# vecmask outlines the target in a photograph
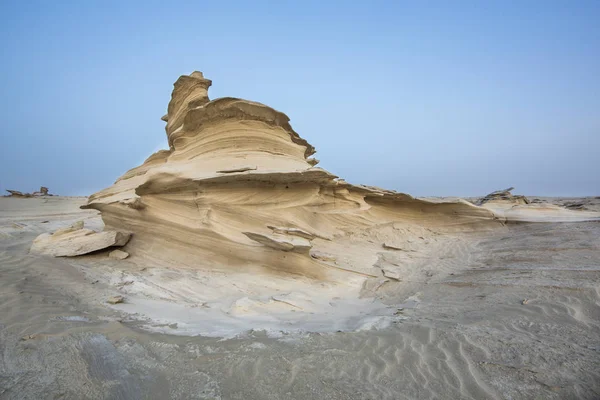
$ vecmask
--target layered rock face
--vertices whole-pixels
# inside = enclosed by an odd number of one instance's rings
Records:
[[[443,230],[494,224],[493,212],[464,201],[440,202],[419,200],[405,194],[370,187],[353,185],[316,166],[315,148],[293,130],[286,115],[260,103],[229,97],[209,101],[208,90],[212,82],[198,72],[177,79],[164,121],[170,149],[154,153],[141,165],[127,172],[110,187],[91,196],[85,207],[100,210],[107,229],[132,232],[133,236],[125,249],[135,258],[152,259],[175,266],[232,271],[252,271],[256,269],[297,274],[320,279],[342,279],[349,274],[365,276],[382,276],[382,252],[395,252],[388,243],[410,243],[412,238],[426,240]]]

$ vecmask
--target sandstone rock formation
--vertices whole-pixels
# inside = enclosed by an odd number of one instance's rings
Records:
[[[133,256],[150,258],[178,265],[241,271],[259,268],[323,278],[332,278],[344,273],[377,276],[383,273],[376,265],[384,241],[399,233],[388,227],[396,221],[408,225],[455,228],[493,221],[493,213],[465,201],[433,202],[416,199],[408,195],[378,188],[350,184],[316,166],[315,148],[293,130],[286,115],[263,104],[231,97],[209,100],[208,89],[213,83],[198,72],[177,79],[164,121],[170,149],[154,153],[141,165],[127,172],[110,187],[92,195],[84,207],[100,210],[107,229],[131,231],[134,235],[126,250]],[[362,243],[362,250],[350,261],[347,248],[356,239]],[[373,244],[364,241],[363,236],[375,239]]]
[[[117,231],[106,230],[99,232],[84,228],[83,221],[80,221],[67,228],[63,228],[56,231],[53,234],[45,233],[39,236],[34,240],[30,250],[33,253],[49,255],[57,257],[71,257],[85,254],[100,250],[114,246],[124,246],[129,240],[131,234]]]
[[[169,147],[150,156],[143,164],[128,171],[110,187],[92,195],[84,207],[99,210],[107,229],[128,231],[134,234],[126,249],[136,260],[157,261],[163,264],[226,271],[264,271],[292,273],[320,279],[343,280],[351,276],[399,278],[399,267],[413,257],[401,249],[412,251],[441,245],[440,232],[498,226],[497,215],[491,210],[462,200],[446,201],[417,199],[405,194],[373,187],[349,184],[331,173],[316,166],[315,148],[295,132],[286,115],[261,103],[230,97],[209,100],[208,89],[212,83],[198,71],[176,80],[165,120]]]

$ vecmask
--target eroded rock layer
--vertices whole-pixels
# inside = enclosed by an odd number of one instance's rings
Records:
[[[86,207],[100,210],[107,229],[132,232],[133,236],[125,249],[134,257],[147,257],[175,265],[223,270],[253,270],[258,268],[332,280],[343,279],[350,274],[366,276],[396,276],[382,254],[402,251],[403,246],[410,249],[412,239],[434,242],[433,237],[443,230],[491,226],[495,224],[493,212],[465,201],[441,202],[419,200],[405,194],[376,188],[349,184],[315,165],[319,162],[311,157],[316,149],[293,130],[286,115],[260,103],[234,98],[208,99],[208,89],[212,82],[198,72],[177,79],[164,120],[170,148],[153,154],[142,165],[127,172],[110,187],[91,196]]]

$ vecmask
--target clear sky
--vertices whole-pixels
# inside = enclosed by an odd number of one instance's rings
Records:
[[[31,191],[47,185],[55,194],[86,195],[105,187],[159,148],[166,148],[163,116],[176,78],[200,69],[213,83],[210,98],[233,96],[261,102],[287,113],[295,130],[317,148],[320,165],[350,182],[374,185],[418,195],[478,195],[515,185],[517,193],[544,195],[600,195],[600,1],[367,1],[189,1],[0,1],[0,52],[0,189]]]

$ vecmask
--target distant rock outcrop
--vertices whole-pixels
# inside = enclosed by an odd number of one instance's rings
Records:
[[[525,196],[521,195],[514,195],[511,193],[514,187],[510,187],[510,188],[502,190],[495,191],[491,193],[480,199],[477,203],[477,205],[482,205],[489,202],[508,202],[514,204],[529,204],[530,202]]]
[[[13,197],[19,197],[26,198],[40,196],[54,196],[47,191],[49,191],[47,187],[42,186],[39,191],[38,191],[31,193],[25,193],[20,191],[12,190],[6,190],[10,195],[8,196]]]
[[[563,204],[552,204],[535,198],[531,201],[524,196],[520,195],[514,195],[510,192],[515,188],[511,188],[493,192],[475,202],[482,207],[491,210],[498,219],[507,221],[520,222],[569,222],[595,220],[600,220],[600,214],[593,212],[588,212],[581,202],[575,203],[564,202]]]
[[[36,196],[46,196],[50,195],[48,191],[50,190],[46,187],[42,186],[38,192],[34,192],[33,195]]]
[[[13,190],[8,190],[8,189],[5,191],[9,192],[9,196],[14,197],[24,197],[22,198],[28,197],[32,197],[32,194],[28,193],[24,193],[19,191]]]

